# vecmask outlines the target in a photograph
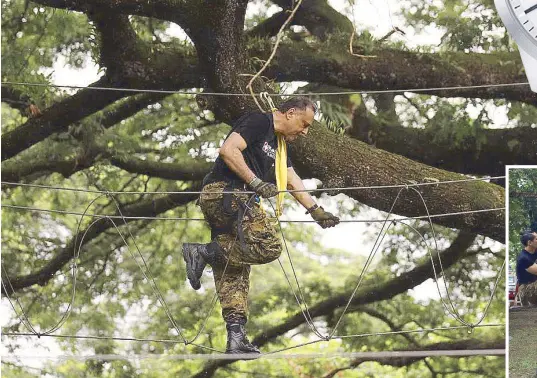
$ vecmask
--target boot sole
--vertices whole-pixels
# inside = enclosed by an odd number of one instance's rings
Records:
[[[258,358],[263,357],[262,356],[261,352],[244,352],[240,351],[232,352],[226,351],[225,354],[230,355],[236,356],[236,360],[254,360]],[[234,358],[232,361],[235,360]]]
[[[186,269],[187,277],[191,286],[195,290],[199,290],[201,287],[201,282],[196,276],[194,271],[191,267],[193,263],[193,256],[192,258],[193,251],[192,249],[197,247],[183,244],[183,258],[186,264]]]
[[[255,352],[249,351],[226,351],[225,354],[236,354],[240,355],[241,354],[245,354],[253,356],[255,355],[259,355],[262,353],[259,351]]]

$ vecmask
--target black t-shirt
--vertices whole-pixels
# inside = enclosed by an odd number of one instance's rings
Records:
[[[264,181],[275,183],[275,159],[277,147],[277,137],[274,130],[274,123],[272,113],[251,112],[241,117],[234,123],[231,131],[228,136],[233,132],[239,133],[246,142],[247,146],[242,152],[247,165],[254,172],[256,176]],[[243,182],[226,164],[221,157],[218,157],[212,171],[210,182],[221,181],[234,181]],[[288,155],[287,160],[287,166],[291,167],[291,161]]]
[[[526,251],[527,250],[522,250],[517,259],[516,269],[517,277],[519,284],[525,284],[532,283],[537,281],[537,275],[527,272],[526,269],[533,265],[537,259],[537,252],[532,254]]]

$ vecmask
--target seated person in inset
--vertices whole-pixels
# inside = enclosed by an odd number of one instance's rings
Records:
[[[537,266],[536,262],[537,258],[537,233],[529,231],[523,233],[520,240],[524,247],[517,259],[516,272],[519,285],[519,295],[523,306],[533,305],[537,305]]]

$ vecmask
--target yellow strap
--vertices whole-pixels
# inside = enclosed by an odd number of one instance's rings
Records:
[[[276,177],[276,183],[277,187],[280,192],[277,196],[276,211],[276,216],[278,217],[282,214],[283,200],[284,195],[283,191],[287,190],[287,148],[285,140],[282,135],[278,134],[277,139],[278,145],[276,153],[275,169]]]
[[[275,163],[276,183],[277,187],[280,192],[277,196],[275,214],[277,218],[281,216],[282,213],[284,192],[287,188],[287,148],[285,140],[283,135],[277,134],[277,147]],[[267,94],[268,101],[271,106],[271,111],[274,112],[278,110],[273,104],[271,99]]]

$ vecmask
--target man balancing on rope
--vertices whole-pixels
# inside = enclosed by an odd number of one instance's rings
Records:
[[[205,177],[199,203],[206,220],[212,229],[211,242],[207,244],[183,243],[183,256],[186,263],[187,276],[194,290],[201,288],[200,279],[207,263],[212,267],[216,288],[227,330],[227,342],[226,353],[261,353],[247,339],[244,326],[247,320],[247,299],[249,288],[250,265],[271,263],[281,255],[282,245],[276,231],[259,204],[259,199],[277,197],[276,214],[280,214],[283,193],[278,192],[286,189],[297,190],[305,189],[302,181],[293,168],[287,155],[286,142],[292,142],[302,135],[306,135],[314,119],[316,105],[306,97],[295,97],[283,103],[272,113],[253,112],[244,115],[235,122],[221,149],[212,171]],[[332,227],[339,223],[339,219],[316,204],[313,198],[306,192],[293,192],[292,194],[322,228]],[[222,193],[252,191],[254,195],[246,193]]]
[[[520,240],[524,247],[517,259],[516,270],[519,287],[519,294],[521,301],[524,306],[531,305],[537,305],[537,237],[537,233],[529,231],[522,234]]]

